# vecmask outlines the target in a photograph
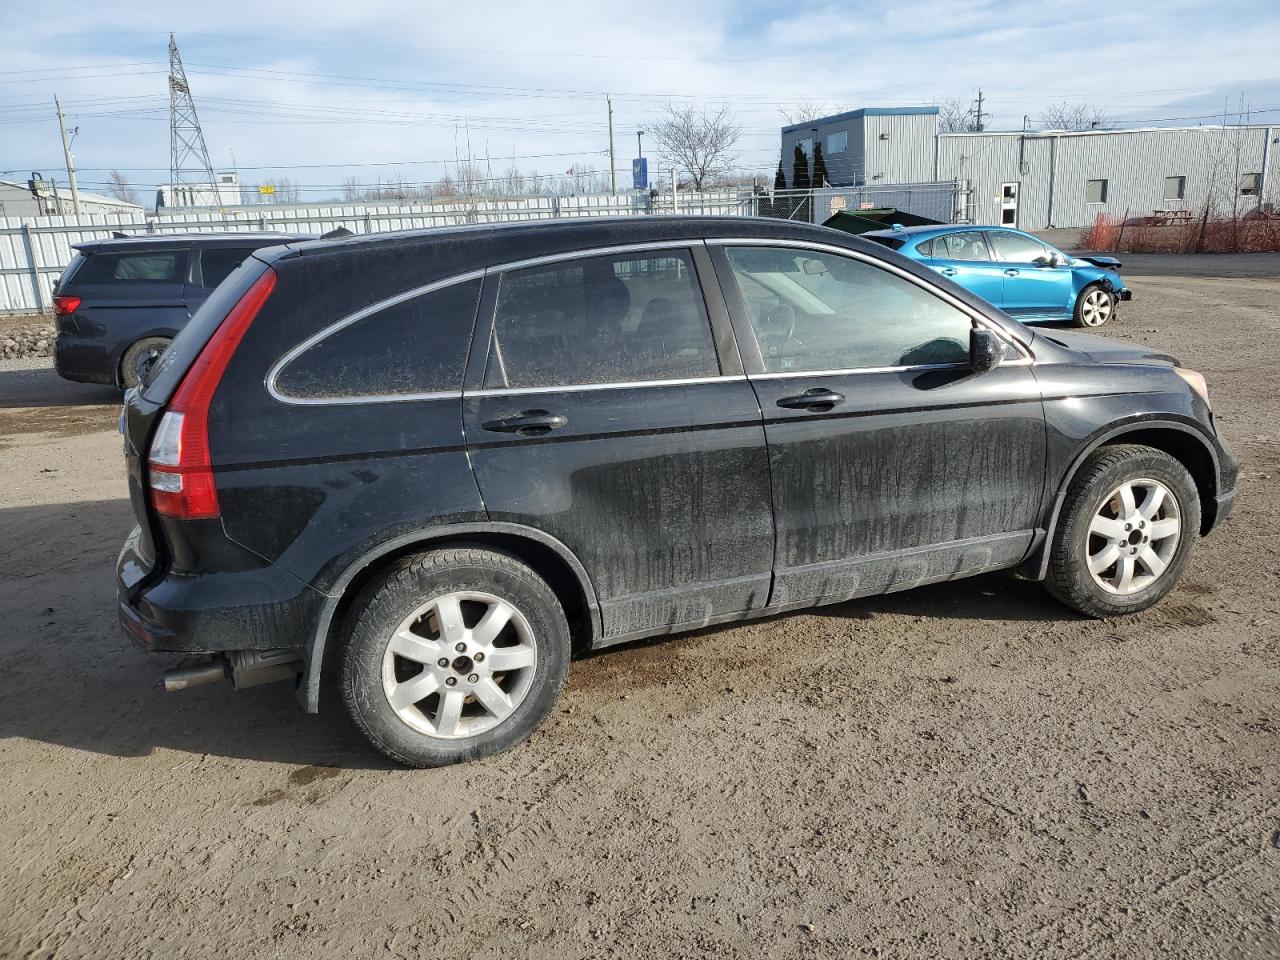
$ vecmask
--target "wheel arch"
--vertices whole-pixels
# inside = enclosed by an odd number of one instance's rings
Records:
[[[490,522],[446,525],[405,534],[378,545],[349,564],[329,590],[307,644],[303,676],[296,692],[306,712],[318,713],[321,682],[334,666],[342,645],[336,641],[349,608],[366,584],[392,563],[425,550],[461,546],[481,546],[504,551],[525,563],[547,582],[560,601],[569,622],[574,654],[589,648],[600,632],[600,613],[594,589],[584,566],[567,546],[544,532],[517,524]]]
[[[1196,427],[1173,420],[1139,420],[1109,428],[1095,436],[1082,447],[1063,474],[1045,516],[1044,532],[1017,571],[1026,579],[1043,580],[1046,574],[1052,540],[1068,488],[1088,457],[1101,447],[1120,444],[1145,445],[1167,453],[1185,466],[1195,482],[1201,505],[1201,533],[1207,533],[1216,523],[1216,499],[1219,471],[1218,459],[1213,447]]]

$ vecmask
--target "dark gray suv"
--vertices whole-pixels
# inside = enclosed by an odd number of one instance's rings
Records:
[[[1217,429],[1203,377],[1151,348],[1077,333],[1029,329],[931,270],[880,245],[825,228],[741,218],[647,217],[476,227],[292,244],[256,252],[216,291],[126,403],[122,426],[137,526],[118,559],[119,615],[128,635],[150,650],[213,655],[169,674],[171,688],[230,677],[237,686],[294,678],[305,710],[340,700],[373,744],[402,763],[433,766],[488,754],[521,742],[551,711],[574,652],[1005,569],[1042,581],[1061,602],[1092,617],[1130,614],[1159,602],[1188,567],[1196,541],[1232,511],[1238,467]]]
[[[67,380],[109,384],[124,388],[135,386],[216,286],[256,249],[306,238],[298,235],[256,232],[182,235],[122,236],[74,245],[76,255],[55,285],[53,298],[57,325],[54,359],[58,374]]]

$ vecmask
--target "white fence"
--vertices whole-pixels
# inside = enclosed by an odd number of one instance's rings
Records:
[[[342,226],[359,234],[481,223],[587,216],[626,216],[673,212],[670,194],[650,200],[648,196],[618,195],[519,198],[397,205],[361,204],[236,208],[207,213],[188,211],[137,216],[97,214],[32,218],[0,218],[0,313],[50,311],[52,285],[73,257],[73,244],[109,237],[116,231],[139,234],[260,230],[317,235]],[[678,202],[680,213],[748,216],[755,210],[751,196],[728,192],[679,195]]]

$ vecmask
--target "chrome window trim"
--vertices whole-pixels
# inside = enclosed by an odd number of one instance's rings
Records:
[[[282,393],[277,386],[277,378],[288,364],[328,337],[378,312],[447,287],[483,278],[486,270],[478,269],[407,290],[364,307],[323,328],[294,346],[275,362],[266,374],[265,385],[268,393],[279,402],[294,405],[344,405],[379,402],[395,402],[455,398],[462,396],[460,390],[426,392],[413,394],[379,394],[330,397],[298,397]]]
[[[575,384],[529,387],[498,387],[464,391],[464,398],[490,396],[608,390],[641,388],[661,386],[677,386],[727,382],[741,382],[750,379],[745,375],[722,375],[706,377],[678,378],[592,384]]]
[[[1000,365],[1026,365],[1034,362],[1034,355],[1028,346],[1000,327],[994,325],[986,318],[974,312],[973,308],[943,290],[930,287],[922,279],[903,269],[871,255],[844,247],[813,241],[778,238],[707,238],[705,244],[719,246],[780,246],[829,253],[854,259],[894,274],[942,300],[968,317],[974,323],[997,334],[1002,341],[1012,345],[1022,355],[1018,360],[1006,361]],[[883,370],[917,369],[913,367],[875,368],[879,372]],[[961,367],[963,363],[943,365]]]

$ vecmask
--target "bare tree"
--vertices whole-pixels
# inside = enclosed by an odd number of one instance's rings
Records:
[[[109,189],[112,195],[117,199],[127,203],[138,204],[136,193],[125,175],[120,170],[112,170],[109,175]]]
[[[974,130],[976,123],[975,107],[973,101],[956,98],[951,98],[937,101],[938,113],[938,132],[943,133],[967,132]]]
[[[341,186],[342,198],[347,201],[355,201],[363,198],[364,193],[364,189],[359,179],[355,177],[347,177],[342,180]]]
[[[701,190],[708,177],[730,166],[736,158],[732,151],[741,134],[741,127],[733,118],[726,104],[713,111],[690,106],[677,106],[668,101],[663,108],[665,117],[649,127],[664,158],[682,168],[687,172],[695,190]]]
[[[842,112],[843,107],[824,101],[806,100],[798,102],[788,107],[780,107],[779,112],[788,125],[797,125],[810,122]]]
[[[1114,125],[1114,121],[1103,109],[1085,104],[1072,105],[1064,102],[1059,104],[1047,106],[1043,111],[1040,121],[1046,129],[1071,130],[1107,129]]]

